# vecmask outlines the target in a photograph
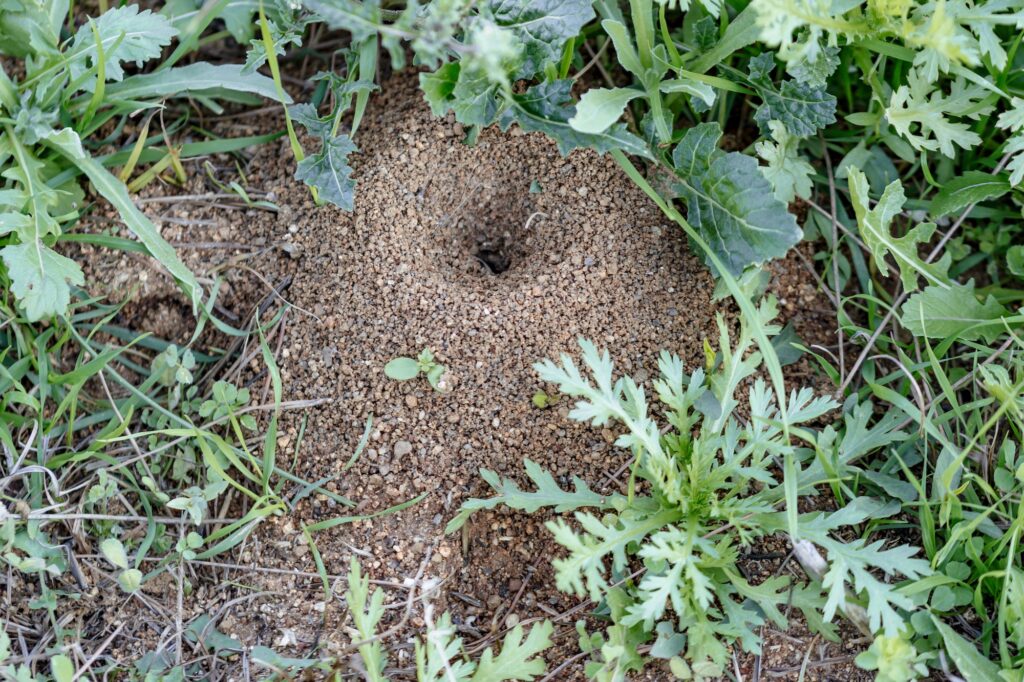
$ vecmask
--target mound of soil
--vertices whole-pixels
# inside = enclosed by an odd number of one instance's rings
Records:
[[[238,580],[273,593],[220,610],[219,629],[248,644],[272,645],[288,655],[340,652],[350,643],[342,600],[325,600],[301,525],[356,513],[372,514],[423,494],[423,501],[397,514],[337,526],[314,537],[328,574],[343,574],[354,555],[373,578],[396,584],[421,573],[444,580],[437,609],[449,608],[468,642],[498,635],[517,622],[563,612],[579,602],[556,591],[549,560],[560,551],[543,527],[544,515],[480,512],[459,535],[444,536],[444,526],[466,498],[491,494],[479,475],[482,467],[522,481],[523,459],[535,460],[566,486],[577,475],[602,492],[621,488],[627,453],[610,445],[617,434],[569,422],[567,399],[541,410],[530,399],[543,386],[530,365],[542,359],[578,353],[577,338],[587,338],[610,351],[618,370],[649,386],[662,348],[679,354],[690,368],[703,364],[703,339],[717,339],[712,276],[689,251],[683,236],[608,158],[581,151],[564,158],[545,136],[489,129],[470,147],[458,122],[434,118],[418,94],[413,75],[399,74],[374,99],[356,138],[361,151],[353,160],[358,187],[354,213],[314,206],[305,187],[293,180],[294,164],[285,141],[260,149],[249,170],[249,185],[271,191],[280,212],[221,213],[217,239],[264,249],[250,264],[265,282],[292,281],[285,295],[293,304],[278,355],[287,400],[330,399],[329,404],[285,417],[278,443],[278,464],[358,503],[354,511],[316,493],[303,500],[294,516],[268,519],[244,545],[238,557],[246,572],[222,565],[224,580]],[[814,283],[794,260],[778,264],[776,289],[787,315],[798,319],[801,334],[821,337],[821,318],[800,319],[819,302]],[[422,379],[398,383],[385,377],[382,367],[395,356],[415,356],[426,346],[448,367],[443,394]],[[765,658],[778,667],[800,666],[806,646],[791,634],[776,642],[771,641]],[[574,616],[563,621],[552,662],[576,654]],[[212,592],[206,606],[197,601],[184,617],[228,603],[230,592]],[[401,638],[390,664],[411,665],[411,643]],[[373,418],[368,445],[355,464],[347,468],[369,418]],[[404,592],[396,589],[388,623],[402,619]],[[252,300],[252,289],[235,284],[224,300]],[[582,659],[563,669],[555,679],[574,679],[582,674]],[[424,625],[419,607],[407,623],[413,630]],[[814,661],[844,653],[818,647]],[[820,667],[812,663],[807,677],[817,678]],[[212,214],[194,210],[191,218],[209,218]]]

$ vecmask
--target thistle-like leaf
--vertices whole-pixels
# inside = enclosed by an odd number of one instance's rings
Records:
[[[121,62],[133,62],[139,67],[146,61],[160,56],[162,50],[178,32],[165,17],[148,10],[139,11],[138,5],[127,4],[122,6],[113,7],[95,19],[82,25],[77,32],[68,55],[71,76],[74,81],[91,69],[96,69],[99,56],[102,52],[106,81],[120,81],[125,77]],[[91,92],[95,84],[95,79],[91,78],[83,82],[82,88]]]
[[[526,473],[536,487],[536,492],[524,491],[512,480],[507,478],[503,479],[490,470],[482,469],[481,474],[484,479],[495,491],[496,496],[485,499],[472,499],[464,502],[459,512],[446,526],[445,533],[451,533],[460,528],[475,511],[482,509],[492,509],[500,505],[532,513],[544,507],[551,507],[559,513],[585,507],[610,508],[614,499],[621,496],[605,496],[592,491],[586,482],[577,477],[573,477],[574,491],[563,490],[549,473],[541,468],[536,462],[526,459],[525,464]]]
[[[892,221],[901,211],[906,197],[901,184],[897,179],[888,185],[874,208],[869,208],[868,200],[870,189],[866,176],[859,168],[851,167],[849,171],[849,184],[851,199],[856,215],[861,237],[871,253],[874,261],[882,275],[888,274],[888,266],[885,259],[888,254],[896,262],[904,288],[908,291],[916,290],[918,278],[922,277],[927,284],[945,289],[949,287],[947,272],[951,258],[948,253],[936,263],[926,263],[918,254],[918,246],[929,241],[936,228],[933,223],[921,223],[909,231],[902,237],[895,237],[891,230]]]

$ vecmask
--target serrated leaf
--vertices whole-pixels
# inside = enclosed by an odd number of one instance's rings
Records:
[[[162,50],[178,32],[166,18],[149,10],[140,11],[137,5],[127,4],[122,6],[113,7],[94,20],[84,24],[77,31],[68,56],[72,81],[77,79],[91,69],[95,69],[100,50],[102,50],[106,81],[120,81],[125,77],[121,62],[134,62],[137,67],[149,60],[160,56]],[[88,79],[83,84],[83,89],[90,90],[94,87],[94,79]]]
[[[574,491],[563,490],[558,485],[550,473],[542,469],[536,462],[526,459],[525,464],[526,473],[536,487],[536,491],[524,491],[512,480],[507,478],[503,479],[493,472],[483,469],[482,476],[497,494],[493,497],[484,499],[472,499],[464,502],[457,516],[452,519],[446,527],[445,532],[450,533],[461,527],[475,511],[482,509],[493,509],[500,505],[532,513],[544,507],[551,507],[559,513],[578,509],[584,507],[609,508],[616,496],[601,495],[591,490],[586,482],[577,477],[573,477]]]
[[[965,285],[953,283],[949,288],[928,287],[910,297],[903,306],[900,319],[901,324],[914,335],[935,338],[955,337],[964,341],[983,339],[990,343],[1007,331],[1004,318],[1010,318],[1010,312],[990,295],[983,302],[978,300],[972,281]],[[1021,321],[1011,322],[1011,327],[1019,326]]]
[[[813,184],[811,179],[814,169],[798,152],[799,138],[789,134],[781,121],[770,121],[768,126],[775,141],[765,140],[755,144],[755,150],[758,156],[767,162],[767,166],[761,167],[761,172],[772,185],[776,197],[781,201],[788,204],[798,196],[805,199],[809,198],[813,189]]]
[[[514,122],[527,132],[543,132],[554,140],[563,156],[577,148],[589,148],[603,154],[614,149],[619,149],[626,153],[647,158],[653,158],[645,142],[627,131],[624,124],[615,124],[600,134],[585,133],[573,129],[568,120],[576,113],[571,98],[572,80],[559,80],[535,85],[521,95],[513,95],[512,101],[500,117],[501,130],[507,130]]]
[[[902,237],[895,237],[891,231],[892,220],[902,211],[905,197],[901,183],[897,180],[887,185],[873,210],[868,205],[870,188],[865,175],[860,169],[851,167],[848,172],[850,194],[861,236],[871,253],[875,264],[882,275],[888,275],[887,254],[896,262],[904,288],[908,291],[916,290],[918,277],[923,277],[928,285],[944,288],[949,286],[947,272],[951,256],[947,253],[938,263],[926,263],[918,254],[919,246],[928,242],[937,227],[932,223],[922,223],[910,230]]]
[[[545,672],[546,664],[540,653],[552,646],[551,636],[553,632],[553,626],[550,621],[545,620],[534,625],[524,639],[522,625],[517,625],[503,638],[500,655],[494,656],[490,648],[485,650],[472,677],[472,682],[502,682],[506,680],[531,680]]]
[[[770,184],[761,173],[754,158],[735,152],[723,152],[716,147],[722,131],[716,123],[704,123],[689,129],[673,152],[673,159],[681,196],[688,204],[688,220],[704,237],[732,274],[739,274],[748,265],[761,263],[783,255],[803,237],[795,219],[775,196]]]
[[[84,283],[84,276],[79,266],[73,261],[59,254],[40,242],[32,244],[9,245],[0,250],[0,254],[11,278],[11,288],[24,312],[27,320],[33,322],[65,313],[70,302],[70,283],[81,287]]]
[[[298,163],[294,177],[317,189],[321,198],[347,211],[354,210],[354,201],[355,181],[351,178],[352,170],[348,162],[348,154],[359,150],[346,133],[322,141],[321,151],[308,156]]]
[[[835,122],[836,98],[827,92],[824,87],[817,87],[794,81],[784,81],[778,91],[764,89],[761,92],[764,102],[758,109],[753,118],[762,130],[766,132],[768,122],[775,120],[783,122],[792,133],[800,137],[807,137]]]
[[[975,646],[964,638],[939,618],[933,615],[932,620],[942,636],[945,647],[947,652],[966,682],[997,682],[1003,679],[998,665],[981,654]]]
[[[622,115],[626,107],[631,100],[644,95],[643,91],[630,88],[617,88],[613,89],[599,88],[592,88],[585,93],[577,104],[575,114],[568,121],[573,129],[583,133],[597,134],[603,132],[612,126]]]
[[[487,0],[484,6],[487,12],[499,26],[512,31],[522,44],[521,61],[512,77],[516,79],[529,78],[544,69],[545,65],[556,62],[560,59],[562,48],[566,41],[576,36],[585,25],[595,18],[591,0]]]
[[[827,92],[824,86],[789,80],[783,81],[777,90],[771,81],[770,74],[774,66],[774,58],[771,52],[765,52],[750,61],[750,79],[764,101],[753,117],[763,134],[768,134],[770,121],[781,121],[790,133],[798,137],[808,137],[835,121],[836,98]]]
[[[993,175],[982,171],[967,171],[962,175],[943,185],[931,202],[928,213],[934,218],[959,213],[971,205],[1003,196],[1011,189],[1008,173],[1001,173]]]

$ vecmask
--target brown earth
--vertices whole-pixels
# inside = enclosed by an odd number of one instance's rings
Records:
[[[278,443],[278,463],[358,504],[353,511],[317,493],[303,499],[295,514],[265,521],[237,553],[238,565],[216,567],[222,586],[204,586],[185,607],[185,617],[215,613],[220,630],[250,645],[270,645],[286,656],[341,654],[351,642],[340,591],[326,601],[301,526],[348,514],[372,514],[424,494],[423,501],[399,513],[342,525],[315,535],[328,574],[341,575],[355,556],[370,576],[389,584],[389,625],[399,622],[405,607],[402,581],[421,574],[444,580],[435,607],[450,610],[469,648],[495,640],[510,624],[564,613],[580,601],[556,591],[549,560],[560,552],[537,515],[482,511],[459,534],[444,536],[444,526],[466,498],[490,494],[479,473],[483,467],[523,482],[523,458],[535,460],[563,485],[578,475],[600,492],[620,489],[625,452],[610,446],[615,434],[568,421],[566,400],[541,411],[530,400],[542,385],[530,366],[539,360],[577,351],[576,338],[585,337],[610,350],[618,370],[649,384],[661,349],[679,354],[690,368],[703,364],[703,339],[716,339],[715,312],[732,313],[711,300],[714,282],[675,227],[627,180],[611,159],[580,151],[564,159],[544,136],[485,130],[474,147],[463,145],[461,125],[432,117],[409,75],[397,75],[375,97],[356,138],[361,152],[352,159],[358,184],[354,213],[314,206],[305,187],[291,178],[295,165],[285,140],[260,148],[247,167],[247,186],[263,189],[281,209],[275,213],[195,201],[145,205],[164,220],[164,235],[179,245],[196,272],[231,271],[222,288],[225,315],[243,318],[271,283],[291,282],[284,295],[293,305],[276,343],[286,399],[329,399],[330,403],[285,417]],[[764,659],[737,656],[741,676],[797,678],[803,665],[808,679],[852,679],[859,674],[849,663],[864,642],[823,643],[798,624],[787,634],[767,629]],[[140,283],[143,297],[126,308],[124,322],[185,342],[190,332],[188,309],[169,296],[167,280],[135,257],[138,267],[126,280],[120,265],[109,268],[111,291]],[[793,256],[773,267],[781,308],[806,340],[832,344],[828,304],[800,260]],[[399,383],[384,377],[383,366],[397,355],[413,356],[429,347],[447,368],[445,393],[435,391],[422,379]],[[772,574],[789,551],[782,539],[757,547],[746,568],[752,576]],[[425,625],[418,605],[402,632],[388,644],[393,667],[411,666],[411,633]],[[583,610],[560,620],[552,668],[578,652],[573,624]],[[274,130],[278,119],[228,124],[234,136]],[[371,416],[370,442],[353,466],[345,469]],[[583,660],[575,660],[551,679],[581,679]],[[812,372],[805,360],[790,375],[804,382]],[[170,586],[154,580],[154,597]],[[645,680],[667,676],[654,670]]]

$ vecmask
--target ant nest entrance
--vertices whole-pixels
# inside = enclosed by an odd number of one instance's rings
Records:
[[[518,196],[497,192],[474,206],[472,198],[456,213],[444,228],[446,247],[441,259],[462,279],[494,282],[528,276],[536,247],[541,241],[537,231],[544,226],[546,214],[535,209],[529,196],[524,193]],[[488,190],[477,190],[476,199],[485,197]]]

